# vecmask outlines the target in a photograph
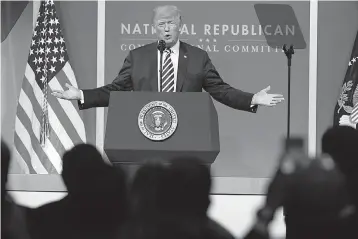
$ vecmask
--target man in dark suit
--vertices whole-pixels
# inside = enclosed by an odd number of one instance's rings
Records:
[[[85,109],[93,107],[104,107],[108,106],[109,102],[110,91],[150,91],[173,92],[201,92],[203,89],[211,94],[214,99],[230,107],[251,112],[256,112],[258,105],[270,106],[274,106],[284,100],[283,96],[279,94],[267,94],[270,86],[254,94],[235,89],[223,81],[211,61],[206,51],[200,49],[185,43],[179,40],[180,30],[182,23],[180,12],[175,6],[160,6],[154,9],[153,22],[159,42],[164,39],[166,48],[162,56],[163,62],[162,81],[160,75],[160,52],[157,48],[157,42],[143,46],[129,52],[119,73],[112,83],[95,89],[85,90],[80,90],[67,84],[68,90],[64,91],[53,91],[53,95],[61,99],[74,100],[78,100],[80,109]]]

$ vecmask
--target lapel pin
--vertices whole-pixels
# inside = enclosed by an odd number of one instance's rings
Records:
[[[185,56],[184,54],[184,58],[187,58],[186,54]]]

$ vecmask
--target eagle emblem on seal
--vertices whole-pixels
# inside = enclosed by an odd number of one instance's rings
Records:
[[[168,138],[173,135],[177,127],[178,123],[178,119],[177,114],[175,110],[169,103],[162,101],[152,101],[144,106],[141,110],[138,116],[138,125],[140,130],[144,136],[151,140],[156,141],[162,141]]]

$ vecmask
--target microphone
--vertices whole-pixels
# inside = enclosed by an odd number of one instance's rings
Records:
[[[157,49],[162,53],[163,53],[166,47],[166,42],[164,40],[160,40],[157,46]]]
[[[288,50],[285,43],[283,46],[283,50],[285,54],[289,60],[293,57],[292,56],[295,52],[294,53],[294,48],[293,44],[291,44],[289,49]]]
[[[160,52],[160,71],[159,69],[160,75],[160,81],[159,92],[162,92],[162,79],[163,75],[161,74],[163,74],[162,69],[162,63],[163,53],[166,47],[166,42],[164,40],[160,40],[157,46],[157,48]]]

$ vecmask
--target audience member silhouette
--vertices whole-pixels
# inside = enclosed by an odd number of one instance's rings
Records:
[[[162,227],[164,222],[164,217],[161,208],[161,203],[165,193],[163,185],[167,177],[167,172],[165,166],[158,162],[148,162],[140,167],[135,174],[129,191],[130,213],[130,218],[125,227],[124,233],[120,233],[120,238],[136,239],[163,238],[170,238],[170,235],[164,235],[164,231]]]
[[[294,173],[287,183],[286,193],[284,206],[289,216],[286,219],[286,239],[292,239],[301,238],[310,239],[323,238],[328,239],[351,238],[352,232],[349,228],[355,209],[355,207],[350,198],[348,192],[345,177],[336,166],[332,158],[327,155],[323,156],[309,161],[309,164],[295,165]]]
[[[151,162],[146,164],[139,168],[133,181],[129,192],[131,205],[131,211],[133,216],[144,215],[150,216],[160,210],[161,202],[164,192],[163,184],[166,179],[167,173],[166,169],[164,165],[158,162]]]
[[[120,238],[137,239],[159,239],[163,238],[180,239],[208,239],[215,238],[219,239],[234,238],[230,233],[214,221],[208,219],[207,214],[207,210],[210,203],[209,195],[211,186],[211,181],[210,172],[207,166],[203,165],[197,159],[182,158],[174,160],[171,164],[151,163],[143,165],[137,172],[130,190],[130,199],[132,206],[132,214],[131,219],[126,228],[126,234]]]
[[[198,160],[194,158],[179,158],[172,161],[169,167],[168,175],[170,180],[167,180],[168,185],[168,197],[172,200],[167,200],[168,204],[165,205],[172,211],[178,214],[192,215],[206,218],[208,208],[210,204],[211,176],[208,166],[203,164]]]
[[[58,239],[62,238],[145,239],[230,239],[234,238],[227,230],[208,216],[208,209],[210,205],[211,176],[209,167],[196,158],[177,158],[166,164],[158,162],[146,163],[140,167],[128,189],[125,175],[120,167],[113,167],[105,163],[101,155],[94,146],[87,144],[78,144],[63,155],[63,166],[62,177],[69,193],[63,199],[32,209],[16,205],[6,191],[6,184],[11,155],[8,146],[1,141],[1,162],[2,238],[28,238],[39,239],[46,238]],[[264,206],[258,210],[257,216],[252,228],[244,238],[249,239],[269,239],[268,226],[273,219],[275,211],[280,207],[284,207],[287,214],[286,220],[286,239],[315,239],[358,238],[358,166],[357,153],[358,131],[346,126],[328,128],[322,138],[322,156],[311,160],[306,155],[292,154],[296,157],[283,157],[269,185]]]
[[[166,182],[167,199],[163,201],[164,210],[174,216],[174,217],[190,235],[194,235],[195,238],[224,238],[222,239],[235,238],[226,229],[216,222],[208,217],[207,212],[210,205],[211,175],[209,166],[202,163],[199,159],[193,158],[178,158],[171,161],[168,172],[168,178]]]
[[[279,163],[278,168],[268,187],[266,200],[264,206],[258,210],[256,219],[252,228],[244,239],[250,239],[269,238],[268,227],[273,218],[275,211],[280,207],[284,207],[286,211],[286,238],[350,238],[351,232],[349,227],[355,208],[351,201],[347,191],[345,177],[335,165],[333,160],[327,156],[313,160],[298,151],[293,151],[288,153],[287,149]]]
[[[62,199],[56,202],[50,203],[33,210],[29,216],[29,221],[32,222],[31,233],[35,238],[104,238],[115,238],[117,232],[127,217],[126,188],[125,175],[119,168],[115,168],[105,163],[101,155],[94,146],[87,144],[79,144],[64,154],[63,159],[63,168],[62,177],[68,191],[68,195]]]
[[[346,126],[338,126],[327,129],[322,138],[322,152],[329,154],[337,164],[346,177],[349,190],[350,194],[356,205],[358,208],[358,142],[358,131],[350,127]]]
[[[327,129],[322,138],[322,152],[329,154],[333,159],[336,163],[345,176],[346,178],[348,190],[352,200],[356,207],[356,211],[352,220],[352,225],[351,227],[354,231],[355,238],[358,238],[358,159],[358,150],[357,146],[358,138],[358,131],[350,127],[346,126],[336,126]]]
[[[9,148],[3,140],[1,140],[1,238],[6,239],[28,239],[30,238],[26,222],[26,213],[27,209],[25,207],[17,205],[13,200],[11,196],[7,193],[6,188],[8,177],[8,172],[10,164],[11,156]]]

